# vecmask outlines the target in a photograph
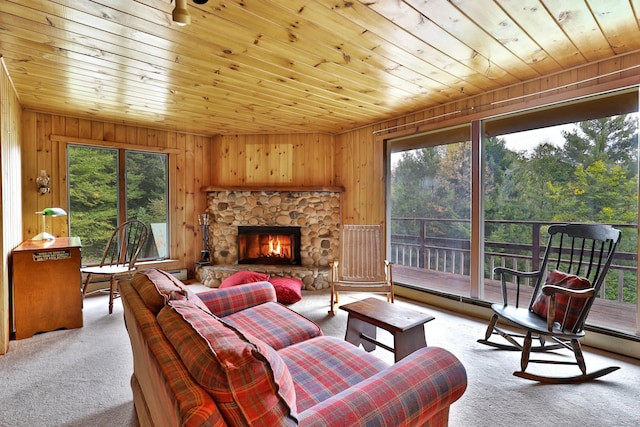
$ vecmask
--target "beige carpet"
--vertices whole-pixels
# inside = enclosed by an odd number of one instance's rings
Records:
[[[0,427],[37,427],[62,426],[69,427],[100,426],[137,426],[129,383],[132,367],[131,349],[123,320],[121,300],[117,300],[112,316],[108,314],[108,295],[85,298],[83,314],[84,328],[55,331],[36,335],[30,338],[10,342],[9,352],[0,357]]]
[[[494,349],[477,343],[477,339],[483,337],[486,329],[486,323],[472,318],[463,317],[417,303],[410,303],[398,298],[395,304],[434,315],[435,319],[425,325],[427,345],[443,347],[456,355],[467,369],[468,387],[461,399],[452,405],[450,415],[450,426],[456,427],[479,426],[493,427],[502,426],[516,427],[560,426],[567,427],[640,426],[640,409],[637,404],[640,393],[640,361],[585,348],[585,358],[589,372],[601,367],[615,365],[623,368],[596,381],[575,385],[545,385],[518,378],[512,375],[521,363],[519,353]],[[327,315],[329,296],[317,293],[305,294],[304,300],[290,307],[319,324],[325,333],[343,338],[348,313],[338,309],[335,319]],[[558,369],[571,370],[571,375],[579,374],[578,367],[542,366],[550,376]],[[367,297],[367,295],[342,294],[341,304]],[[388,362],[393,363],[393,356],[384,349],[376,349],[374,353]],[[390,335],[383,331],[378,333],[388,345],[393,341]]]
[[[107,315],[107,297],[99,296],[85,299],[84,328],[46,333],[28,339],[10,342],[10,352],[0,358],[0,427],[76,426],[136,426],[129,384],[131,369],[131,350],[122,317],[121,301],[116,302],[113,315]],[[397,304],[433,314],[436,319],[426,325],[425,330],[428,345],[444,347],[456,354],[467,368],[469,383],[466,393],[451,409],[450,427],[481,426],[573,426],[578,427],[601,426],[640,426],[640,412],[637,408],[640,391],[640,364],[638,360],[588,350],[585,355],[589,370],[613,364],[623,366],[620,370],[591,383],[576,385],[542,385],[517,378],[512,375],[519,362],[518,353],[498,351],[476,343],[476,339],[484,335],[485,323],[421,305],[414,305],[401,300]],[[347,314],[340,309],[335,317],[328,315],[328,293],[304,292],[304,300],[290,307],[319,324],[327,335],[344,338]],[[393,356],[382,348],[373,353],[392,364]],[[342,303],[352,301],[363,295],[344,294]],[[382,331],[378,334],[383,341],[391,344],[391,336]]]

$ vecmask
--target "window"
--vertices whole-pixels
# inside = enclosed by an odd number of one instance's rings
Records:
[[[139,259],[161,259],[169,257],[168,226],[168,206],[167,202],[168,186],[167,154],[68,144],[67,155],[70,233],[81,238],[83,246],[82,260],[85,265],[99,262],[108,239],[115,228],[124,221],[135,218],[144,222],[149,228],[149,237]]]
[[[499,285],[491,275],[493,268],[499,265],[521,270],[535,270],[542,256],[542,248],[547,242],[546,228],[550,223],[565,222],[608,223],[622,231],[622,239],[600,295],[587,321],[591,325],[634,334],[637,327],[638,280],[637,276],[638,164],[637,91],[586,100],[581,103],[530,112],[523,117],[513,116],[487,123],[484,151],[485,263],[484,299],[494,302],[501,301]]]
[[[555,222],[590,222],[611,224],[622,231],[622,240],[600,296],[586,323],[592,326],[632,335],[636,334],[640,309],[637,267],[638,251],[638,89],[623,90],[472,123],[474,129],[483,129],[482,141],[468,140],[472,134],[468,125],[387,140],[389,165],[388,200],[389,259],[394,263],[394,281],[414,289],[479,299],[485,302],[501,302],[500,286],[492,276],[493,267],[504,266],[521,270],[534,270],[547,242],[546,226]],[[477,170],[469,167],[480,159]]]
[[[435,290],[457,295],[470,296],[471,180],[471,155],[470,130],[468,126],[418,135],[407,138],[390,141],[390,216],[389,220],[390,236],[390,259],[394,264],[394,278],[418,288]]]

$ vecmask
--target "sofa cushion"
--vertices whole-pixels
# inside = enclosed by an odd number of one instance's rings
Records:
[[[197,296],[208,308],[211,313],[221,317],[269,302],[277,302],[274,286],[266,281],[264,282],[257,282],[221,289],[214,289],[198,293]]]
[[[268,274],[255,272],[251,271],[240,271],[233,274],[222,281],[219,287],[222,288],[230,287],[243,284],[251,283],[255,282],[268,281],[270,276]]]
[[[321,329],[313,322],[276,302],[268,302],[253,307],[249,310],[242,310],[224,317],[223,322],[243,331],[251,331],[252,336],[258,336],[268,345],[276,350],[323,334]]]
[[[278,352],[288,367],[295,384],[297,408],[299,413],[373,376],[389,367],[387,363],[362,349],[336,337],[324,336],[306,341],[283,349]]]
[[[246,333],[242,333],[209,313],[202,310],[187,301],[172,301],[158,314],[158,322],[195,380],[212,395],[229,425],[244,425],[267,426],[296,424],[296,396],[291,376],[284,362],[274,350],[258,339]]]
[[[271,277],[268,281],[273,285],[276,292],[277,301],[284,304],[292,304],[302,300],[302,295],[301,290],[303,284],[301,280],[295,278],[281,277]]]
[[[146,270],[137,271],[131,280],[131,283],[143,300],[145,304],[156,316],[169,300],[183,299],[190,300],[196,305],[206,311],[209,311],[205,304],[185,285],[179,280],[169,273],[155,268],[145,269]]]
[[[561,323],[567,311],[567,320],[564,327],[569,330],[575,326],[581,311],[586,301],[585,299],[573,299],[568,307],[569,298],[564,295],[556,294],[556,306],[554,316],[554,320]],[[575,275],[561,272],[557,270],[552,270],[545,281],[545,285],[553,285],[575,290],[586,289],[591,287],[589,280]],[[548,307],[550,297],[540,292],[532,306],[532,311],[537,314],[546,319],[548,316]]]

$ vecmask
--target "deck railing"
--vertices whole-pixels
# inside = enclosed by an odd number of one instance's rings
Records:
[[[391,218],[391,248],[390,261],[395,264],[422,269],[468,276],[470,272],[470,241],[468,237],[470,228],[469,221],[423,218]],[[498,230],[502,227],[516,227],[524,243],[502,242],[489,240],[485,241],[485,278],[494,280],[493,269],[499,265],[526,271],[538,269],[545,249],[546,241],[544,230],[551,222],[517,221],[492,221],[485,221],[486,227],[494,231]],[[634,303],[637,293],[637,254],[619,250],[616,254],[608,276],[607,286],[602,288],[600,297],[619,302]],[[623,237],[637,235],[637,225],[614,225],[622,231]],[[463,237],[442,237],[448,235],[457,234]],[[628,285],[626,294],[624,288],[625,280]],[[636,291],[629,292],[629,287]]]

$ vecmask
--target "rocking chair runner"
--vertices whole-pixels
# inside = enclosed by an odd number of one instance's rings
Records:
[[[135,271],[135,264],[147,238],[148,230],[144,223],[136,219],[132,219],[123,223],[115,229],[108,241],[99,264],[83,267],[80,273],[87,274],[81,290],[83,297],[87,294],[87,288],[89,283],[94,275],[98,275],[109,276],[110,280],[109,293],[109,315],[113,310],[113,303],[115,298],[119,297],[119,293],[117,287],[116,278],[125,277]],[[108,289],[98,289],[89,293],[89,294],[106,291]]]
[[[335,315],[335,310],[339,297],[339,292],[372,292],[386,295],[387,301],[394,302],[393,284],[392,280],[391,263],[384,259],[382,243],[382,227],[378,225],[343,225],[340,237],[340,259],[333,262],[331,270],[331,285],[330,314]]]
[[[500,277],[503,302],[492,305],[493,314],[484,338],[477,341],[501,349],[521,351],[521,370],[513,373],[518,377],[546,383],[572,383],[588,381],[615,371],[620,367],[608,367],[588,374],[579,341],[586,335],[583,328],[589,312],[603,284],[622,233],[609,225],[591,224],[550,225],[548,243],[539,271],[524,272],[502,267],[495,268],[494,273]],[[582,370],[580,375],[565,377],[552,377],[525,372],[529,363],[576,365]],[[575,357],[575,362],[563,360],[545,359],[530,359],[530,352],[544,352],[559,349],[570,349]],[[531,280],[533,284],[533,292],[527,307],[520,307],[522,292],[521,278]],[[497,325],[501,319],[525,333],[510,332]],[[489,340],[495,334],[507,339],[508,345]],[[515,290],[513,284],[508,282],[508,278],[516,278]],[[539,339],[540,346],[532,346],[534,339]],[[547,346],[547,340],[554,342]]]

